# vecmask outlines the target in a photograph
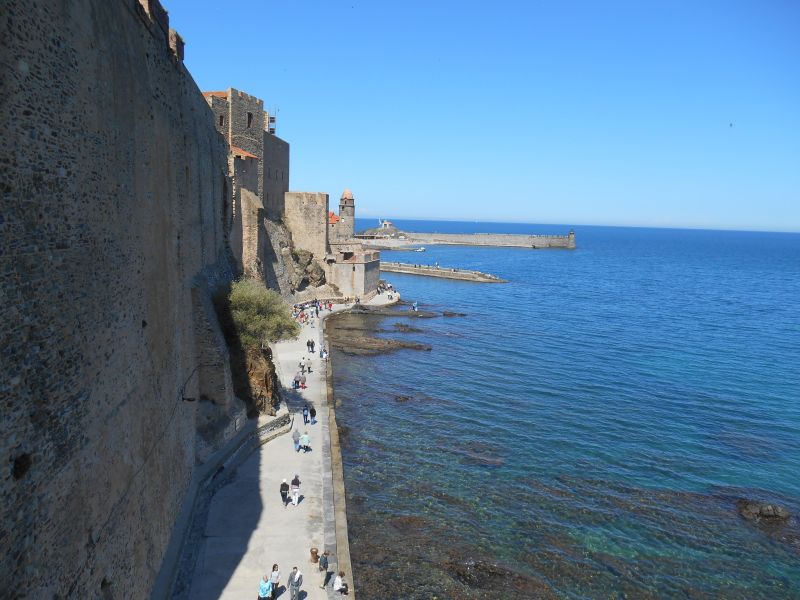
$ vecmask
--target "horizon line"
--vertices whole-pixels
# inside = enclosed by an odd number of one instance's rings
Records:
[[[800,229],[790,230],[769,229],[765,228],[757,229],[746,229],[736,226],[666,225],[628,224],[577,223],[573,224],[546,222],[537,222],[523,221],[517,222],[480,219],[463,219],[416,217],[394,217],[394,220],[405,220],[439,222],[466,223],[506,224],[525,225],[538,225],[568,227],[597,227],[620,228],[677,230],[708,231],[726,231],[731,232],[754,233],[800,234]],[[365,216],[356,216],[357,219],[382,219],[382,217],[367,215]]]

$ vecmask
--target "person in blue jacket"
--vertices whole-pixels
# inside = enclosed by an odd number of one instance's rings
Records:
[[[259,585],[259,589],[258,600],[264,600],[272,596],[272,583],[271,579],[268,575],[264,575]]]

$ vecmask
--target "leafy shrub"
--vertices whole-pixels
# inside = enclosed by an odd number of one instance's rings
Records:
[[[256,280],[246,278],[235,281],[232,285],[228,300],[230,314],[242,347],[248,350],[256,350],[270,342],[297,337],[301,329],[292,317],[288,306],[277,292],[266,288]]]

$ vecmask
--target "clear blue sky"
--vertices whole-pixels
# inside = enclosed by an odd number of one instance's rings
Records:
[[[354,191],[359,216],[550,223],[673,226],[800,231],[800,1],[725,1],[613,2],[421,0],[224,1],[162,0],[174,26],[186,40],[186,64],[202,90],[238,88],[265,99],[265,107],[278,110],[278,135],[291,143],[291,190],[326,191],[336,200],[346,186]]]

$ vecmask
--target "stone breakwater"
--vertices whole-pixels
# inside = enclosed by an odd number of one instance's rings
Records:
[[[490,274],[478,271],[452,268],[442,268],[435,266],[381,261],[381,271],[443,278],[484,283],[507,283],[507,281]]]
[[[520,247],[536,249],[552,248],[575,249],[576,245],[574,231],[566,235],[531,235],[478,233],[472,234],[400,232],[399,237],[389,238],[382,238],[356,235],[355,238],[362,239],[367,246],[377,249],[396,249],[419,245],[456,245],[502,247]]]

